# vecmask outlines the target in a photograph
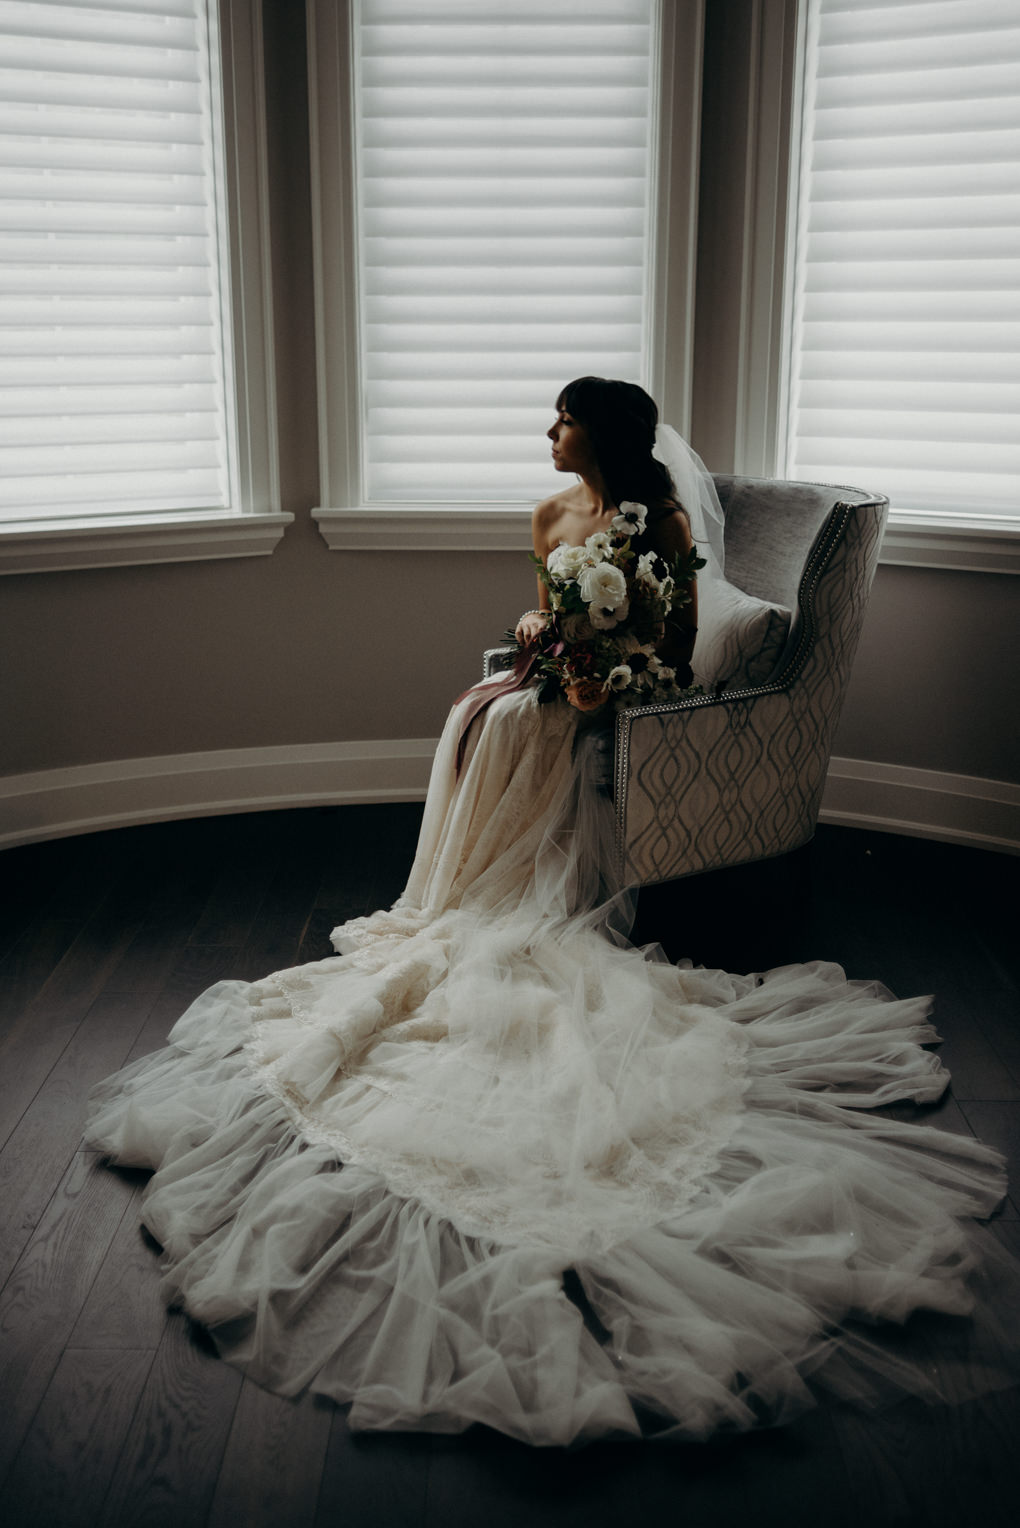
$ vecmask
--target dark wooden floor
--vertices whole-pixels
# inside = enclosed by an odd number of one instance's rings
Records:
[[[52,1528],[74,1525],[331,1525],[537,1525],[682,1524],[684,1528],[810,1524],[995,1528],[1015,1518],[1019,1406],[1015,1392],[946,1411],[909,1404],[876,1416],[827,1407],[786,1429],[696,1446],[602,1444],[574,1452],[531,1450],[481,1429],[453,1439],[398,1434],[352,1438],[339,1411],[313,1401],[289,1402],[263,1392],[217,1360],[200,1332],[158,1303],[156,1255],[137,1227],[142,1175],[106,1170],[79,1143],[85,1095],[94,1081],[157,1045],[190,998],[219,977],[249,977],[328,953],[327,932],[336,922],[394,899],[409,865],[420,809],[396,806],[297,811],[201,820],[99,834],[11,851],[1,859],[5,914],[0,930],[0,1508],[5,1522]],[[745,971],[815,956],[838,960],[853,975],[879,977],[902,996],[934,990],[954,1094],[928,1117],[949,1130],[972,1131],[1008,1152],[1020,1188],[1020,1035],[1015,860],[973,850],[830,828],[793,864],[764,865],[709,877],[645,897],[639,931],[700,962]],[[1020,1253],[1019,1196],[994,1221],[995,1234]]]

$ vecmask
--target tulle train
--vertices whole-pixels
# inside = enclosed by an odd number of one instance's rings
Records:
[[[835,967],[798,968],[784,1016],[775,1019],[768,1006],[792,979],[780,971],[761,984],[715,972],[690,973],[746,1027],[750,1080],[741,1121],[691,1204],[610,1246],[589,1251],[468,1233],[415,1198],[395,1193],[380,1173],[296,1134],[285,1104],[255,1089],[243,1048],[251,1016],[246,987],[226,982],[204,994],[177,1025],[170,1049],[140,1062],[97,1090],[91,1137],[121,1163],[160,1168],[146,1199],[143,1219],[165,1250],[165,1294],[209,1328],[221,1352],[271,1389],[292,1395],[308,1387],[352,1406],[351,1426],[456,1431],[480,1421],[530,1443],[563,1445],[605,1435],[701,1438],[718,1429],[789,1420],[825,1389],[872,1406],[908,1392],[949,1401],[1009,1379],[1007,1352],[1014,1340],[990,1315],[988,1261],[957,1217],[991,1214],[1004,1188],[996,1154],[966,1137],[860,1114],[855,1107],[907,1093],[930,1099],[943,1083],[917,1039],[926,1035],[916,1004],[888,1003],[875,994],[849,1036],[838,1027],[840,1004],[852,998]],[[902,1322],[919,1307],[971,1319],[952,1333],[955,1362],[920,1361],[865,1332],[860,1322]],[[874,1069],[861,1057],[869,1028],[884,1054]],[[835,1070],[847,1090],[843,1098],[816,1085]],[[570,1299],[562,1277],[574,1267],[584,1299]]]

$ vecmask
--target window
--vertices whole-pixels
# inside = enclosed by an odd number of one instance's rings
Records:
[[[642,380],[646,374],[652,115],[652,0],[564,0],[537,15],[531,3],[476,3],[461,15],[448,5],[420,13],[387,0],[359,0],[356,28],[356,164],[364,502],[527,500],[545,496],[556,484],[542,439],[558,389],[573,376],[591,373]]]
[[[309,4],[323,505],[315,514],[331,546],[522,546],[531,504],[558,485],[542,441],[557,391],[571,377],[589,372],[629,377],[651,387],[671,420],[686,427],[695,173],[700,99],[701,5],[663,6],[656,0],[566,0],[552,8],[516,0],[452,0],[420,10],[394,0]]]
[[[0,0],[3,76],[0,141],[3,359],[0,363],[0,564],[11,571],[270,551],[290,516],[279,515],[269,425],[272,388],[267,316],[262,305],[263,257],[257,239],[244,243],[247,268],[231,258],[230,221],[259,230],[260,8],[206,0],[132,0],[132,6]],[[233,364],[235,333],[261,373],[243,377]],[[229,91],[222,90],[220,10]]]
[[[893,509],[889,546],[911,562],[908,543],[946,531],[945,560],[967,566],[996,566],[992,543],[1020,530],[1020,440],[1016,425],[1020,395],[1020,137],[1020,18],[1013,0],[893,0],[877,8],[844,0],[809,0],[807,7],[800,192],[796,221],[786,475],[856,483],[888,493]]]

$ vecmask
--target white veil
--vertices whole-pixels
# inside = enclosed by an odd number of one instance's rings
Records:
[[[698,456],[671,426],[658,424],[652,456],[668,467],[679,501],[690,517],[692,536],[700,555],[706,558],[707,566],[699,576],[704,580],[705,574],[724,575],[724,516],[713,479]]]

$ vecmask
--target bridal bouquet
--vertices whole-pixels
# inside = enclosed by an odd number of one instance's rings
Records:
[[[544,682],[540,699],[552,700],[561,692],[572,706],[583,712],[594,712],[608,703],[628,705],[675,699],[689,692],[677,685],[675,670],[660,661],[655,649],[662,640],[668,615],[691,601],[685,586],[705,563],[694,548],[687,557],[678,555],[669,565],[654,552],[638,554],[631,541],[646,528],[646,506],[624,501],[608,530],[590,535],[582,546],[559,545],[550,555],[547,566],[532,555],[548,591],[551,613],[545,629],[527,650]]]

